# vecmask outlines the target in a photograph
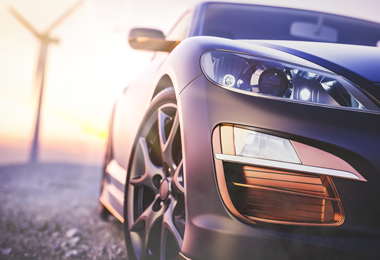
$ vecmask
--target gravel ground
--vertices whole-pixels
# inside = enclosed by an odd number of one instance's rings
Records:
[[[73,258],[86,259],[127,259],[124,241],[123,226],[118,220],[112,217],[106,222],[101,220],[97,211],[98,205],[98,197],[100,189],[101,168],[66,164],[25,164],[25,165],[0,166],[0,259],[69,259]]]

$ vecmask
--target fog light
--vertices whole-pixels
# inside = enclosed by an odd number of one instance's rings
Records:
[[[252,157],[280,161],[301,164],[301,162],[294,148],[289,140],[253,131],[240,128],[234,127],[234,132],[235,150],[236,155],[239,155],[247,157]]]

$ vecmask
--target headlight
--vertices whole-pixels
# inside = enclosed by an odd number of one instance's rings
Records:
[[[340,76],[317,70],[293,64],[255,56],[224,51],[207,51],[202,55],[201,62],[202,69],[207,78],[214,83],[225,87],[259,94],[269,96],[302,101],[336,106],[340,106],[361,109],[366,109],[352,93],[358,88]]]

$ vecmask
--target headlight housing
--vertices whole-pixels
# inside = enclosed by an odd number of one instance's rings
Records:
[[[244,54],[225,51],[213,50],[204,53],[201,58],[201,67],[206,77],[212,82],[218,85],[235,90],[254,93],[265,96],[322,104],[326,105],[347,107],[359,109],[365,109],[358,96],[357,87],[338,75],[277,60]]]

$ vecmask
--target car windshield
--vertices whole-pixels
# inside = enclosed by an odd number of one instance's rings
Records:
[[[283,40],[310,41],[329,42],[373,46],[379,46],[380,42],[380,24],[372,22],[342,16],[310,11],[265,6],[261,6],[242,4],[216,3],[209,3],[206,7],[203,25],[200,35],[209,36],[214,36],[232,39]]]

